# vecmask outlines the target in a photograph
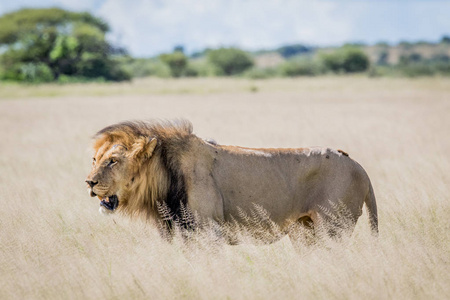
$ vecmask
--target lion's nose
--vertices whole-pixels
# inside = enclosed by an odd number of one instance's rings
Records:
[[[99,181],[96,182],[88,180],[86,180],[86,182],[92,189],[98,182]]]

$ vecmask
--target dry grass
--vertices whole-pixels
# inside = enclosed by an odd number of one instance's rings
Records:
[[[0,82],[0,99],[48,98],[63,97],[93,97],[128,96],[133,95],[138,96],[155,95],[190,94],[201,95],[258,92],[268,93],[305,92],[314,92],[318,95],[323,92],[348,92],[352,94],[360,91],[365,93],[380,92],[380,88],[384,89],[388,88],[390,93],[407,90],[413,82],[415,92],[444,91],[450,92],[447,78],[434,78],[430,77],[413,80],[399,78],[395,79],[383,78],[372,79],[362,75],[356,75],[352,77],[344,77],[335,76],[316,78],[304,78],[300,80],[293,78],[278,78],[257,80],[228,78],[194,78],[172,79],[148,78],[136,79],[132,82],[116,83],[61,84],[27,85]],[[351,83],[356,80],[357,85]]]
[[[258,81],[213,79],[187,80],[146,80],[128,85],[118,85],[2,87],[0,91],[0,141],[0,299],[76,299],[121,298],[168,299],[178,298],[197,299],[446,299],[450,298],[450,151],[450,79],[391,80],[383,79],[372,80],[356,77]],[[216,138],[219,143],[258,147],[324,145],[343,149],[364,166],[372,179],[379,205],[380,237],[376,242],[371,239],[366,215],[361,218],[352,237],[340,243],[330,241],[319,247],[305,248],[297,254],[287,238],[268,246],[243,245],[237,246],[216,245],[205,239],[186,245],[177,240],[172,245],[162,240],[151,225],[117,216],[106,218],[97,213],[98,203],[87,195],[83,181],[90,168],[90,136],[105,125],[124,119],[184,117],[191,120],[198,136]],[[258,93],[250,93],[251,86],[257,86]]]

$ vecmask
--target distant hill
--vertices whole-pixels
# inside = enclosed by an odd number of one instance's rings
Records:
[[[450,60],[450,37],[444,36],[440,42],[401,42],[395,45],[390,45],[386,43],[378,43],[374,45],[354,44],[347,44],[361,49],[367,54],[372,64],[379,65],[395,65],[399,63],[402,57],[415,57],[419,60],[446,59],[447,56]],[[314,47],[297,44],[287,45],[277,48],[269,50],[263,50],[251,52],[255,58],[255,65],[262,68],[270,67],[274,67],[284,62],[288,59],[305,56],[311,56],[320,52],[332,52],[341,47]]]
[[[431,59],[439,57],[446,56],[450,57],[450,43],[422,43],[424,42],[412,44],[408,43],[401,43],[397,45],[393,46],[382,44],[375,45],[371,46],[366,46],[362,48],[367,54],[373,63],[380,64],[380,63],[395,64],[399,63],[402,56],[409,56],[416,55],[422,59]]]
[[[359,43],[355,43],[332,47],[317,47],[299,44],[286,45],[276,48],[247,52],[251,56],[248,68],[239,72],[239,76],[258,79],[276,77],[317,76],[326,74],[365,73],[370,77],[387,76],[403,76],[407,77],[428,76],[450,76],[450,37],[444,37],[438,42],[402,42],[392,45],[382,42],[372,45],[367,45]],[[210,54],[218,49],[204,49],[190,55],[185,55],[183,47],[179,47],[173,52],[183,59],[183,69],[181,76],[201,77],[212,76],[227,76],[211,61]],[[135,77],[155,76],[160,77],[171,77],[170,66],[159,57],[137,59],[130,57],[120,59],[124,69]],[[237,63],[236,58],[231,58],[224,55],[221,59],[231,64]],[[234,48],[233,52],[245,52]]]

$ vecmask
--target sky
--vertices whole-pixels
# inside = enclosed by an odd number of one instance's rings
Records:
[[[212,48],[233,46],[249,50],[273,49],[283,45],[299,43],[314,46],[332,46],[350,42],[361,42],[372,44],[381,41],[391,43],[402,41],[438,41],[444,35],[450,35],[450,0],[281,0],[88,0],[0,0],[0,15],[25,7],[33,8],[58,7],[74,11],[87,11],[105,20],[111,28],[108,38],[114,45],[125,47],[133,56],[146,57],[172,51],[175,46],[182,45],[188,54],[208,47]]]

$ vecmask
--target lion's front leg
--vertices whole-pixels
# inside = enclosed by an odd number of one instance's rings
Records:
[[[189,209],[204,222],[205,222],[209,219],[222,223],[224,220],[224,211],[223,200],[220,192],[217,188],[213,178],[209,177],[201,180],[193,180],[188,186],[188,202],[187,204]]]

